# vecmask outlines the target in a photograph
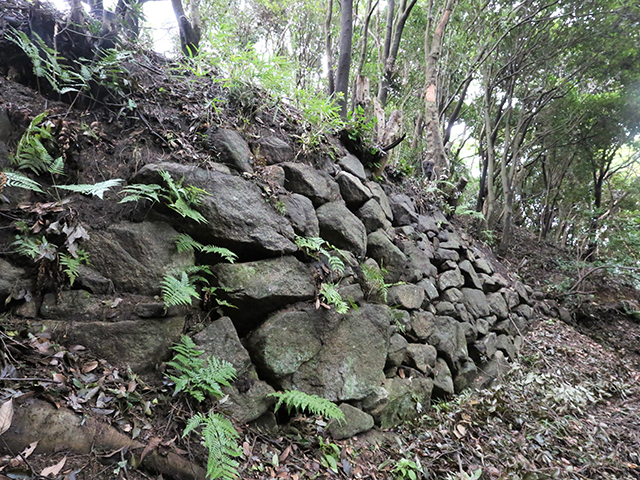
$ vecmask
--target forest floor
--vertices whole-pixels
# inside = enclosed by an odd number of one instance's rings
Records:
[[[536,242],[521,231],[509,255],[503,260],[509,269],[556,301],[563,301],[571,314],[563,320],[549,315],[553,308],[539,308],[516,361],[497,383],[485,391],[474,391],[431,405],[417,422],[385,431],[375,430],[344,441],[331,441],[320,418],[297,416],[279,430],[262,430],[237,424],[242,448],[238,471],[241,478],[254,479],[274,478],[298,480],[307,478],[410,479],[640,479],[640,323],[624,305],[638,305],[638,291],[611,282],[606,289],[585,282],[585,289],[597,288],[598,293],[566,297],[553,286],[568,281],[560,261],[564,253],[547,244]],[[0,315],[1,366],[0,391],[15,397],[21,395],[43,399],[57,407],[68,406],[85,416],[105,422],[154,449],[182,455],[201,465],[206,465],[206,453],[201,445],[181,436],[186,420],[197,406],[181,396],[172,397],[172,387],[160,377],[144,380],[106,363],[80,348],[66,349],[49,341],[46,335],[28,334],[27,322]],[[149,80],[139,79],[138,118],[69,109],[68,105],[46,101],[28,88],[2,78],[2,104],[17,106],[27,119],[47,108],[77,132],[75,141],[83,145],[83,167],[74,181],[90,183],[117,176],[126,177],[150,158],[159,155],[201,161],[198,133],[207,127],[204,120],[211,116],[206,107],[209,91],[193,89],[193,85],[170,83],[161,76],[148,75]],[[0,457],[0,480],[38,478],[46,467],[61,466],[48,477],[64,479],[137,479],[160,478],[155,474],[131,468],[127,450],[76,455],[63,450],[48,456],[27,452]],[[122,209],[94,211],[75,205],[80,221],[113,222],[125,215]],[[252,111],[253,118],[266,118],[280,134],[286,127],[281,113]],[[225,117],[223,122],[240,124],[237,118]],[[183,124],[171,124],[177,118],[185,120]],[[245,128],[261,128],[259,122]],[[97,383],[101,389],[86,388]]]

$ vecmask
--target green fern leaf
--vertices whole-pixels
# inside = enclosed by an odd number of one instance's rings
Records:
[[[335,285],[331,283],[324,283],[321,287],[319,292],[324,298],[327,304],[333,305],[337,313],[343,314],[347,313],[349,309],[348,303],[343,300],[340,294],[337,290]]]
[[[206,245],[200,250],[204,253],[214,253],[219,255],[225,260],[230,263],[234,263],[238,259],[237,255],[228,249],[211,245]]]
[[[292,410],[307,411],[314,415],[321,415],[328,419],[334,419],[340,421],[344,421],[344,414],[333,402],[315,395],[310,395],[300,391],[292,390],[281,392],[276,392],[269,395],[276,398],[277,402],[274,408],[275,413],[283,404],[287,407],[289,414]]]
[[[181,278],[180,280],[170,275],[164,277],[161,283],[162,296],[166,307],[177,305],[187,306],[192,305],[193,298],[199,298],[198,292],[196,291],[195,287],[191,282],[186,272],[182,272]]]
[[[7,180],[6,187],[15,187],[38,192],[43,193],[43,191],[39,183],[21,174],[13,172],[3,172],[6,176]]]
[[[157,202],[160,200],[159,196],[162,189],[161,185],[153,184],[134,184],[124,187],[120,192],[127,195],[121,199],[119,203],[133,202],[137,202],[141,200],[148,200],[153,202]]]
[[[64,185],[57,185],[56,188],[70,191],[80,193],[86,195],[92,195],[102,199],[105,192],[106,192],[111,188],[119,185],[123,181],[120,179],[113,179],[93,184]]]
[[[175,238],[175,242],[177,249],[179,253],[188,252],[193,252],[196,250],[200,251],[204,246],[200,243],[193,239],[190,235],[182,233]]]

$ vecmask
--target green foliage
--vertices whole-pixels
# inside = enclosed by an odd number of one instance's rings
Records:
[[[371,265],[363,264],[361,267],[362,271],[368,290],[366,293],[368,298],[374,295],[379,295],[383,302],[386,303],[387,299],[388,289],[391,285],[384,282],[384,271],[376,266],[378,265]]]
[[[336,474],[338,474],[338,466],[341,460],[341,453],[342,449],[338,445],[334,443],[329,441],[325,442],[322,437],[319,437],[319,445],[322,451],[323,455],[321,463],[324,467],[329,469]]]
[[[201,402],[209,395],[219,399],[223,396],[222,386],[229,386],[231,381],[236,379],[236,370],[230,363],[224,360],[219,360],[212,356],[205,359],[199,358],[205,353],[199,350],[191,338],[183,335],[179,343],[172,347],[175,353],[173,359],[167,365],[174,368],[178,375],[167,375],[175,384],[174,396],[183,391]]]
[[[455,211],[455,214],[461,216],[467,216],[475,220],[484,221],[485,219],[483,214],[482,213],[472,209],[470,209],[464,206],[458,206]]]
[[[25,176],[15,172],[1,172],[6,178],[6,182],[5,186],[9,187],[13,187],[20,188],[41,193],[44,193],[39,183]]]
[[[208,223],[206,219],[196,210],[192,207],[200,204],[201,197],[208,194],[205,190],[189,185],[183,186],[183,179],[178,182],[174,181],[170,174],[164,170],[159,172],[167,186],[166,194],[163,194],[167,206],[175,211],[183,217],[191,218],[198,223]]]
[[[34,117],[27,129],[19,141],[15,154],[12,159],[12,164],[16,166],[19,170],[27,169],[36,174],[48,172],[54,174],[63,174],[63,166],[61,157],[54,159],[49,152],[49,150],[58,146],[55,138],[51,132],[53,127],[53,123],[49,121],[44,121],[49,111],[45,111]]]
[[[63,271],[69,279],[71,287],[78,275],[78,270],[81,264],[88,263],[88,253],[78,247],[75,251],[75,256],[69,253],[66,253],[60,256],[60,263],[63,267]]]
[[[57,185],[56,188],[70,191],[87,195],[91,195],[103,199],[103,195],[111,188],[119,185],[123,181],[120,179],[112,179],[94,184],[86,184],[64,185]]]
[[[161,282],[162,297],[166,307],[169,307],[178,305],[187,306],[192,305],[193,298],[200,299],[199,295],[192,280],[189,277],[187,273],[183,271],[179,279],[171,275],[166,275]]]
[[[422,469],[418,462],[406,458],[402,458],[396,462],[393,469],[392,468],[392,473],[396,479],[403,479],[418,480],[418,474],[422,474]]]
[[[228,249],[211,245],[204,245],[196,241],[190,236],[186,234],[181,234],[176,237],[175,242],[179,253],[180,252],[189,252],[198,251],[204,253],[210,253],[217,254],[230,263],[234,263],[238,259],[237,255]]]
[[[319,260],[321,255],[325,257],[328,264],[332,272],[340,276],[344,275],[345,265],[342,259],[338,256],[331,253],[331,250],[340,254],[341,252],[335,247],[326,242],[321,237],[304,237],[296,236],[295,241],[296,245],[308,255]]]
[[[183,433],[183,437],[199,428],[204,439],[203,445],[208,449],[209,453],[207,465],[207,477],[213,479],[231,480],[237,478],[237,470],[239,463],[233,458],[241,456],[242,452],[238,445],[239,435],[229,420],[222,415],[210,411],[207,416],[199,412],[189,419]]]
[[[292,390],[281,392],[276,392],[269,395],[278,399],[274,409],[276,413],[282,405],[286,406],[289,413],[293,410],[302,411],[306,411],[314,415],[319,415],[323,416],[327,419],[333,419],[341,422],[344,421],[344,414],[333,402],[315,395],[310,395],[300,391]]]
[[[14,248],[14,251],[19,254],[31,258],[36,262],[43,259],[47,259],[52,261],[56,258],[58,250],[57,246],[49,242],[44,235],[39,236],[17,235],[15,241],[11,244]]]
[[[120,192],[127,195],[121,199],[119,203],[136,202],[143,200],[154,202],[159,202],[163,190],[162,186],[155,184],[132,184],[124,187]]]
[[[320,288],[320,294],[324,299],[325,303],[329,305],[333,305],[337,313],[344,314],[348,312],[349,308],[349,304],[343,300],[340,294],[333,283],[323,283]]]

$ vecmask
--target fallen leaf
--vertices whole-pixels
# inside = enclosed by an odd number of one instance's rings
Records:
[[[141,455],[140,462],[144,459],[146,455],[157,448],[160,444],[162,439],[159,437],[153,437],[144,449]]]
[[[0,435],[6,432],[10,427],[12,422],[13,414],[12,397],[8,401],[3,404],[0,408]]]
[[[462,424],[458,424],[456,427],[457,430],[463,437],[466,433],[466,429]]]
[[[245,441],[242,446],[243,450],[243,453],[246,459],[250,457],[252,453],[252,449],[251,445],[247,442]]]
[[[291,452],[291,446],[288,446],[284,451],[279,457],[279,461],[282,462],[284,462]]]
[[[43,469],[40,475],[46,477],[50,475],[50,474],[57,475],[63,467],[66,461],[66,456],[55,465]]]
[[[94,360],[94,361],[89,362],[85,363],[82,367],[82,372],[86,374],[94,370],[98,367],[98,362]]]
[[[37,446],[38,445],[38,441],[32,443],[20,454],[22,458],[26,459],[27,458],[31,455]]]

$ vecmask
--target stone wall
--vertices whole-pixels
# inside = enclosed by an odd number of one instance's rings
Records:
[[[13,313],[49,327],[60,341],[83,344],[113,363],[128,362],[139,372],[149,372],[170,355],[169,346],[178,339],[185,323],[185,312],[175,308],[166,310],[158,298],[162,276],[198,263],[214,263],[212,258],[177,253],[173,239],[184,231],[200,242],[227,247],[239,255],[237,264],[217,263],[212,267],[227,302],[235,305],[193,337],[206,352],[233,362],[241,377],[230,389],[225,408],[237,419],[245,423],[269,414],[269,394],[275,389],[296,389],[338,402],[353,420],[345,427],[350,434],[375,423],[387,427],[412,418],[428,407],[432,397],[445,397],[469,387],[485,387],[517,352],[533,310],[530,289],[499,274],[484,255],[451,226],[440,211],[419,215],[408,195],[387,195],[354,155],[346,155],[323,170],[293,160],[290,147],[280,139],[264,138],[247,145],[236,131],[219,129],[209,135],[209,146],[219,163],[208,169],[174,163],[157,163],[144,166],[129,183],[161,183],[159,171],[169,172],[176,180],[208,191],[197,210],[209,221],[205,224],[188,221],[157,205],[156,213],[141,223],[120,222],[100,231],[89,231],[90,267],[83,267],[73,289],[22,303],[13,301]],[[330,272],[323,256],[310,257],[297,249],[295,236],[320,237],[343,252],[344,274],[338,277]],[[34,288],[25,270],[0,260],[5,275],[0,280],[0,300]],[[331,276],[343,298],[352,307],[342,315],[318,297],[319,287]],[[255,169],[251,161],[259,155],[268,165]],[[375,282],[376,274],[384,278],[385,288]],[[334,428],[334,435],[339,438],[345,432]]]

